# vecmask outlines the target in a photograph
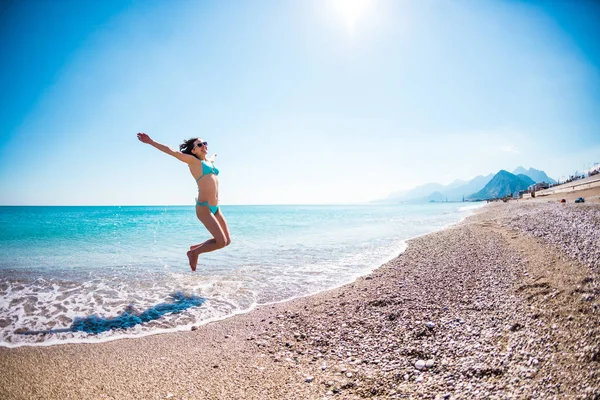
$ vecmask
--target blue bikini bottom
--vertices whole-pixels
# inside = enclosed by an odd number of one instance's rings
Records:
[[[209,205],[210,204],[206,201],[202,202],[198,202],[197,198],[196,201],[196,206],[203,206],[208,207],[213,214],[216,215],[216,214],[219,210],[219,206],[215,206]]]

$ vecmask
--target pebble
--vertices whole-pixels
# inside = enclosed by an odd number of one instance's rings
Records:
[[[518,250],[521,241],[506,241],[498,230],[470,227],[467,219],[467,228],[458,226],[450,233],[445,231],[413,240],[402,256],[381,267],[371,280],[357,280],[353,289],[342,289],[320,306],[309,306],[310,313],[297,313],[293,321],[289,315],[269,327],[268,336],[278,333],[262,351],[282,360],[289,356],[296,356],[298,364],[321,370],[322,380],[333,379],[326,387],[328,396],[343,392],[347,398],[383,398],[410,393],[415,398],[479,398],[502,399],[505,392],[516,398],[555,398],[568,390],[577,393],[600,382],[599,375],[590,374],[600,353],[592,339],[594,335],[578,307],[593,308],[594,303],[581,303],[563,314],[571,317],[555,317],[554,310],[539,302],[546,301],[558,302],[569,296],[576,301],[597,288],[597,273],[588,273],[589,280],[579,279],[580,287],[576,293],[542,285],[548,278],[540,278],[537,258],[527,256],[528,260]],[[570,225],[579,218],[560,217],[558,223],[564,227],[557,231],[552,226],[553,210],[536,211],[534,218],[527,210],[516,208],[500,213],[492,223],[518,230],[524,242],[531,226],[536,226],[538,238],[572,247],[571,241],[582,235],[581,250],[574,251],[572,256],[593,260],[585,246],[600,236],[600,228],[591,222],[600,220],[598,208],[592,210],[595,217],[582,216],[581,220],[588,224],[582,232],[574,233]],[[570,342],[566,334],[580,332],[575,349],[578,364],[557,375],[555,369],[566,361],[558,346]],[[592,349],[583,351],[585,345],[593,345]],[[600,258],[600,248],[593,257]],[[518,287],[530,285],[520,292]],[[537,294],[547,289],[549,294]]]
[[[305,382],[308,383],[310,383],[314,381],[314,377],[312,376],[308,376],[305,378]]]
[[[600,229],[598,229],[598,221],[600,221],[600,207],[557,207],[558,204],[546,203],[548,204],[538,204],[534,207],[513,207],[506,211],[507,217],[501,220],[501,225],[520,230],[525,234],[541,238],[547,243],[561,247],[565,253],[591,267],[600,265],[600,254],[597,250],[597,245],[600,241]],[[573,222],[577,221],[576,227]]]

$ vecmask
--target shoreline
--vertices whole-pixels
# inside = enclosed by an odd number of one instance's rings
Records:
[[[3,398],[114,398],[362,398],[475,398],[554,397],[593,398],[600,386],[600,377],[596,372],[600,356],[593,344],[598,338],[598,311],[598,269],[588,267],[545,242],[505,226],[514,210],[535,216],[531,209],[552,206],[522,202],[513,205],[499,204],[484,207],[458,224],[410,240],[404,253],[352,282],[327,291],[269,305],[261,305],[246,313],[196,327],[192,332],[176,332],[98,343],[0,348],[0,366],[5,373],[0,388]],[[576,212],[600,213],[597,204],[572,209]],[[548,342],[567,347],[546,351]],[[433,364],[420,370],[419,360]],[[588,344],[573,348],[575,342]]]
[[[215,323],[249,313],[253,312],[256,308],[261,307],[284,303],[316,295],[348,285],[363,277],[371,274],[383,265],[398,257],[407,249],[409,241],[434,233],[447,229],[460,224],[479,210],[488,204],[484,202],[480,202],[464,206],[468,209],[461,211],[467,213],[457,221],[443,226],[433,231],[421,234],[402,240],[402,245],[400,250],[392,255],[384,257],[379,262],[374,262],[372,267],[352,276],[347,280],[325,289],[319,289],[316,291],[276,301],[265,303],[254,303],[248,308],[243,310],[239,310],[227,315],[213,317],[188,325],[169,328],[161,328],[153,331],[130,334],[124,334],[116,336],[111,336],[100,339],[94,338],[84,338],[54,339],[38,342],[0,343],[0,348],[14,349],[22,347],[42,347],[57,346],[73,344],[100,344],[123,339],[135,339],[149,336],[175,333],[180,332],[187,332],[205,325]]]

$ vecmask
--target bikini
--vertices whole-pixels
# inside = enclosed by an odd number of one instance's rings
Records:
[[[203,177],[210,174],[219,175],[219,170],[211,164],[203,160],[202,161],[202,175],[196,179],[196,183]],[[212,213],[216,215],[219,210],[219,205],[215,206],[209,205],[208,201],[201,202],[200,203],[196,197],[196,206],[205,206],[209,208]]]

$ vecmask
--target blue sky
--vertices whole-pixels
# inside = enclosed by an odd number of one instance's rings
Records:
[[[267,1],[18,1],[0,2],[0,134],[0,204],[41,205],[192,204],[197,188],[185,165],[137,141],[136,132],[146,132],[156,140],[175,148],[188,137],[200,136],[209,142],[209,152],[217,152],[222,204],[296,204],[361,202],[386,197],[389,193],[429,182],[448,183],[519,166],[542,169],[555,179],[600,162],[600,42],[600,2],[582,2],[321,0]]]

